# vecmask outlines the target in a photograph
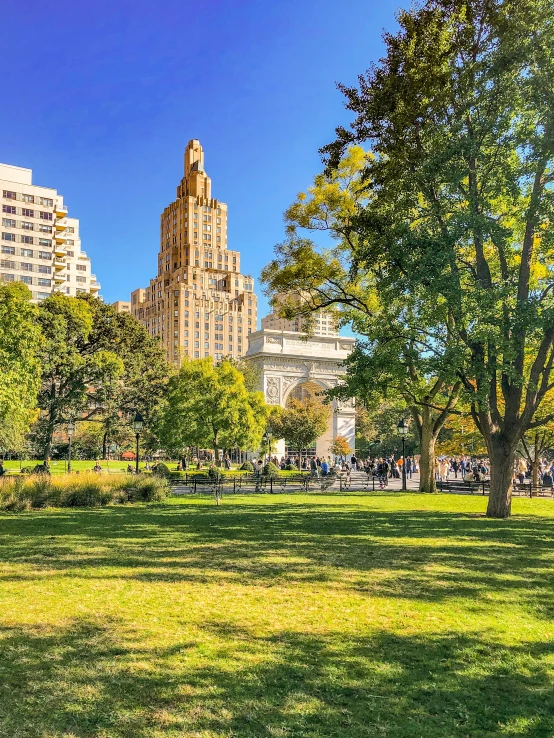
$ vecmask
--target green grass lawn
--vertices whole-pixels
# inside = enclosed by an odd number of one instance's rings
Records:
[[[98,460],[104,471],[117,472],[126,471],[129,464],[135,470],[135,461],[109,461]],[[9,460],[4,462],[4,468],[8,471],[18,471],[23,467],[29,467],[33,468],[38,464],[42,464],[42,461],[32,460],[24,460],[20,462],[19,460]],[[96,463],[96,460],[71,460],[72,471],[89,471],[93,469]],[[50,463],[51,473],[56,474],[61,473],[65,473],[67,469],[67,462],[64,460],[52,460]],[[177,462],[167,462],[171,469],[176,468]],[[139,461],[139,468],[144,469],[146,462]]]
[[[232,738],[319,738],[384,736],[390,738],[510,737],[547,738],[554,736],[554,501],[516,499],[511,521],[485,520],[485,498],[394,494],[371,496],[266,496],[226,498],[219,508],[210,499],[178,500],[162,505],[4,514],[0,516],[0,736],[8,738]]]

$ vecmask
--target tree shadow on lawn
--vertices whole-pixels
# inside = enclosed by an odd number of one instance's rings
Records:
[[[467,514],[416,510],[390,512],[353,505],[324,507],[307,503],[270,506],[243,505],[220,508],[197,505],[113,508],[99,510],[32,513],[16,516],[4,516],[0,541],[0,561],[28,566],[19,570],[8,570],[1,579],[30,579],[47,574],[83,578],[132,578],[142,581],[215,583],[219,581],[250,585],[319,584],[352,590],[370,595],[435,601],[453,597],[472,598],[478,608],[479,598],[493,592],[529,605],[535,613],[548,618],[554,614],[554,521],[548,518],[524,516],[501,522]]]
[[[477,738],[512,735],[546,738],[554,733],[554,689],[551,678],[553,646],[530,644],[505,651],[483,637],[394,635],[383,631],[352,636],[334,631],[323,636],[287,631],[263,637],[229,623],[207,623],[188,637],[161,648],[117,621],[75,620],[68,627],[45,631],[28,628],[0,630],[0,735],[21,738],[93,738],[150,738],[154,736],[189,736],[258,738],[279,736],[364,738],[377,735],[389,738],[447,738],[454,736]]]

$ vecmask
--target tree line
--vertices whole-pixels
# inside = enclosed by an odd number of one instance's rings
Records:
[[[215,364],[211,358],[183,361],[180,368],[167,363],[162,345],[129,313],[118,313],[112,306],[91,295],[69,296],[56,292],[36,305],[32,303],[30,290],[23,283],[2,283],[0,287],[0,451],[22,453],[31,439],[34,455],[45,460],[51,457],[56,440],[63,439],[67,424],[78,422],[81,447],[95,451],[100,444],[104,459],[113,442],[132,442],[131,423],[136,412],[143,416],[145,428],[142,436],[152,451],[162,450],[171,458],[184,457],[195,449],[210,449],[216,462],[229,450],[264,451],[262,438],[269,426],[275,438],[284,438],[299,452],[308,447],[325,429],[330,407],[314,400],[298,401],[287,409],[266,405],[257,370],[247,362],[227,358]]]

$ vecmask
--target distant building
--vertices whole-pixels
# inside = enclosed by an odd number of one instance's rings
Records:
[[[32,185],[32,170],[0,163],[0,187],[2,206],[0,275],[0,279],[5,282],[21,281],[29,286],[34,301],[40,301],[55,291],[70,295],[82,293],[98,294],[100,286],[91,270],[90,260],[81,248],[78,219],[67,217],[68,210],[61,196],[55,189]]]
[[[252,277],[240,273],[240,252],[227,250],[227,205],[211,196],[211,181],[204,169],[204,152],[198,140],[190,140],[186,148],[184,159],[184,176],[177,188],[176,200],[164,209],[160,224],[160,247],[158,259],[157,275],[146,289],[136,289],[131,296],[132,314],[144,324],[151,336],[159,336],[166,350],[168,360],[178,365],[185,356],[194,359],[210,356],[219,361],[225,356],[242,357],[246,354],[248,335],[257,329],[257,300]]]
[[[117,313],[121,313],[125,312],[127,313],[131,313],[131,303],[126,301],[119,300],[111,304],[115,309]]]

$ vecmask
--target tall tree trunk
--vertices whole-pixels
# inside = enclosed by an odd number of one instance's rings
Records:
[[[420,444],[420,479],[419,492],[436,492],[435,465],[435,450],[436,436],[433,431],[433,421],[429,414],[424,412],[421,419]]]
[[[486,517],[499,518],[508,518],[511,514],[511,503],[513,484],[513,472],[515,457],[514,448],[500,436],[492,436],[487,443],[491,468],[490,491]]]
[[[102,452],[102,456],[103,460],[107,460],[107,444],[108,432],[106,431],[103,436]]]

